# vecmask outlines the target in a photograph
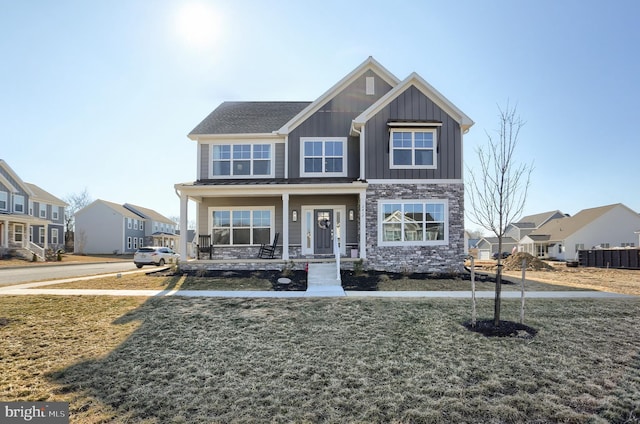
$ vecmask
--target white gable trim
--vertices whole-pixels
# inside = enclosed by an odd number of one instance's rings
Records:
[[[6,179],[1,173],[0,176],[0,183],[2,183],[9,191],[13,193],[17,193],[18,191],[11,183],[8,179]]]
[[[416,73],[414,72],[382,97],[376,102],[354,119],[353,123],[356,128],[362,127],[370,118],[374,116],[401,94],[406,91],[409,87],[414,86],[461,125],[464,133],[475,123],[471,119],[439,92]]]
[[[4,160],[0,159],[0,167],[4,168],[7,173],[13,178],[24,191],[26,193],[30,196],[35,196],[33,192],[26,184],[13,170]],[[13,191],[17,193],[17,190]],[[15,189],[14,185],[12,187]]]
[[[400,80],[385,68],[371,56],[368,59],[328,90],[317,99],[301,111],[276,132],[280,134],[288,134],[292,131],[299,125],[307,119],[329,100],[334,97],[368,70],[371,70],[376,73],[386,82],[393,87],[397,85]]]

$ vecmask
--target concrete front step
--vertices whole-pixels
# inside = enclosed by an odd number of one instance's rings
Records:
[[[325,263],[313,264],[309,264],[306,296],[346,296],[341,285],[341,280],[336,278],[338,277],[336,263]]]

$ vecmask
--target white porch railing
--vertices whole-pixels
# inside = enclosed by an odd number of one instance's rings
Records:
[[[333,248],[336,262],[336,279],[337,281],[341,281],[340,268],[340,249],[338,241],[338,238],[334,231],[333,241],[334,239],[334,244]]]
[[[30,241],[29,241],[27,246],[26,247],[27,250],[34,254],[38,257],[43,261],[45,261],[46,260],[45,249]]]

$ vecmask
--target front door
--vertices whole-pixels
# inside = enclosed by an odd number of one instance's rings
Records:
[[[314,212],[316,225],[315,226],[315,238],[314,254],[333,254],[333,242],[332,238],[333,226],[333,210],[329,209],[315,209]]]

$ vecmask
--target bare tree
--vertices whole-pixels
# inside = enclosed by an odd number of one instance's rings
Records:
[[[478,148],[477,152],[480,163],[480,169],[475,170],[467,167],[469,175],[467,186],[467,191],[471,205],[469,216],[470,220],[494,234],[498,239],[498,258],[496,278],[494,310],[494,326],[499,326],[500,322],[502,267],[502,260],[501,256],[503,239],[507,225],[518,218],[522,214],[528,191],[533,164],[515,164],[514,153],[517,147],[520,131],[524,124],[517,112],[517,107],[511,108],[508,103],[504,110],[499,107],[500,128],[495,136],[487,132],[488,146]]]
[[[67,195],[63,200],[69,205],[65,209],[65,249],[73,251],[73,242],[74,238],[72,235],[75,228],[75,216],[76,212],[90,204],[92,199],[87,190],[87,187],[80,193],[75,193]]]

